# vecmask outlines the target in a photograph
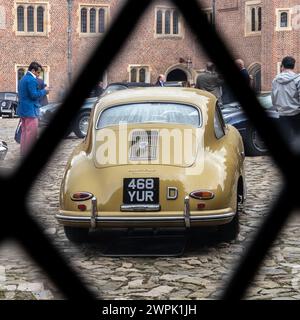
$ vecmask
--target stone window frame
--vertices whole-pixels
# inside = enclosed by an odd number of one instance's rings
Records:
[[[210,23],[211,25],[213,22],[213,8],[211,7],[207,8],[204,8],[203,11],[206,15],[208,19],[208,20]]]
[[[245,36],[257,36],[261,35],[262,29],[262,1],[260,0],[255,0],[253,1],[247,1],[245,4]],[[255,18],[254,22],[255,24],[254,31],[252,30],[253,18],[252,20],[253,8],[255,11]],[[261,10],[260,27],[259,24],[259,8]]]
[[[292,8],[276,8],[276,14],[275,12],[276,18],[276,26],[275,31],[292,31]],[[283,13],[287,13],[288,20],[288,24],[287,27],[281,27],[281,14]]]
[[[145,79],[144,83],[150,83],[151,81],[151,68],[149,65],[137,64],[130,64],[128,67],[127,72],[128,70],[128,76],[129,82],[143,82],[141,81],[140,80],[140,71],[143,69],[145,69]],[[133,80],[131,76],[131,74],[132,70],[136,70],[136,81],[131,81]]]
[[[18,73],[20,69],[24,69],[24,75],[27,73],[29,65],[23,64],[15,64],[16,86],[16,92],[18,92],[18,83],[19,85]],[[43,77],[42,77],[44,81],[47,85],[48,87],[50,86],[49,82],[50,68],[48,65],[42,65],[43,71]]]
[[[50,21],[49,3],[47,2],[36,1],[34,2],[23,1],[15,1],[14,9],[14,15],[15,19],[14,28],[16,36],[34,36],[34,37],[38,36],[43,37],[48,36],[50,29],[50,25],[49,21]],[[18,31],[18,8],[24,7],[24,18],[23,23],[24,31]],[[33,31],[28,31],[28,25],[27,16],[29,7],[33,7],[34,11],[33,18]],[[42,25],[43,27],[43,31],[38,31],[38,9],[42,7],[43,9],[43,21]]]
[[[161,6],[161,5],[155,7],[155,11],[154,28],[154,37],[157,38],[183,38],[184,34],[183,24],[181,15],[177,8],[172,6]],[[162,11],[162,32],[161,34],[157,33],[157,16],[159,11]],[[166,13],[167,11],[171,11],[170,20],[170,33],[165,33],[165,25],[166,27],[165,21]],[[174,29],[174,24],[173,26],[174,20],[174,12],[178,12],[178,26],[177,24],[178,33],[173,33]]]
[[[282,61],[278,61],[280,62],[277,62],[277,75],[281,73],[280,68],[281,70]]]
[[[0,5],[0,30],[2,30],[6,29],[6,9],[4,5]]]
[[[78,12],[78,17],[79,21],[78,26],[78,32],[80,37],[99,37],[99,36],[104,34],[107,30],[110,18],[110,5],[104,4],[98,4],[92,3],[94,4],[86,3],[79,3]],[[82,14],[82,9],[86,9],[87,11],[86,32],[82,32],[82,19],[81,12]],[[91,21],[90,19],[91,15],[90,13],[92,9],[96,10],[95,25],[95,32],[91,32]],[[104,26],[104,30],[103,32],[99,32],[100,26],[99,22],[99,17],[100,13],[98,12],[102,9],[104,9],[104,24],[100,24]]]

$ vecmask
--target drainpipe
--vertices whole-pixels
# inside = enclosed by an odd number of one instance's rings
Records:
[[[212,25],[215,29],[216,23],[216,0],[212,0]]]
[[[73,20],[72,18],[73,4],[73,0],[67,0],[68,6],[68,19],[67,36],[67,56],[68,64],[67,68],[68,80],[69,85],[71,84],[72,80],[72,24]]]

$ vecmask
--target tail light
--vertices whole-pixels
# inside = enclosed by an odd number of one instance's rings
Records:
[[[198,200],[209,200],[214,198],[215,194],[213,192],[207,191],[194,191],[190,193],[190,197],[191,197]]]
[[[71,199],[74,201],[85,201],[91,199],[93,196],[94,195],[88,192],[77,192],[72,195],[71,194]]]

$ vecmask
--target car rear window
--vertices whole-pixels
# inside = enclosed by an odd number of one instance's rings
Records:
[[[17,94],[13,93],[0,93],[0,99],[4,100],[17,101]]]
[[[138,104],[130,104],[117,106],[106,109],[101,114],[98,120],[96,129],[98,129],[113,125],[139,123],[169,123],[190,125],[198,128],[201,124],[201,119],[200,114],[197,108],[185,104],[163,103],[140,103]]]

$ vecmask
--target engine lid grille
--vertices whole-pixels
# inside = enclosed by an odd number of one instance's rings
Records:
[[[159,132],[155,130],[139,130],[132,132],[132,135],[130,143],[130,160],[135,161],[143,161],[156,160],[157,158],[157,152]]]

